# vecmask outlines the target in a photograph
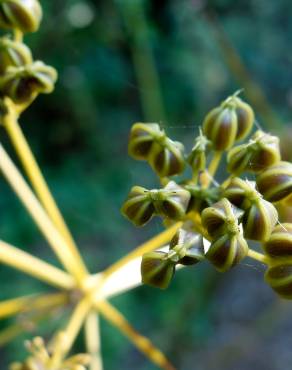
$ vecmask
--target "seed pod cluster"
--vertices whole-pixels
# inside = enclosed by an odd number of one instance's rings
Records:
[[[142,187],[137,186],[133,187],[126,200],[122,208],[122,213],[137,226],[143,226],[155,215],[159,215],[164,218],[174,220],[179,220],[183,219],[187,210],[190,198],[190,193],[173,181],[171,181],[162,189],[148,190]]]
[[[211,238],[211,244],[206,254],[206,257],[219,271],[224,272],[237,264],[247,255],[248,249],[247,243],[242,234],[239,223],[240,218],[242,217],[243,211],[233,206],[225,197],[222,200],[205,209],[202,213],[202,224],[206,229]]]
[[[0,5],[0,27],[6,29],[19,29],[22,33],[31,32],[35,32],[39,27],[40,22],[42,18],[42,9],[38,0],[1,0]]]
[[[184,147],[180,142],[176,142],[167,137],[164,131],[160,129],[159,125],[154,123],[149,124],[141,123],[135,123],[131,130],[128,149],[130,155],[135,159],[148,161],[153,170],[157,173],[160,178],[176,175],[182,172],[185,168]]]
[[[274,164],[280,161],[281,158],[279,145],[279,141],[278,137],[265,133],[262,131],[258,130],[252,137],[249,142],[235,147],[231,149],[228,153],[227,160],[227,167],[229,172],[236,175],[246,171],[253,172],[257,173]]]
[[[235,141],[241,140],[249,134],[254,122],[254,114],[252,108],[245,102],[235,95],[228,98],[222,102],[220,106],[211,110],[207,115],[203,123],[203,133],[212,143],[214,149],[218,151],[222,151],[230,149],[234,144]]]

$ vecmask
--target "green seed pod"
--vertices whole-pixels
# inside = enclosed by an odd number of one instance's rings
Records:
[[[292,299],[292,264],[288,262],[282,261],[278,261],[277,264],[272,265],[266,270],[265,275],[265,280],[277,294],[284,298],[288,299]]]
[[[178,185],[173,181],[170,181],[163,189],[159,190],[151,190],[150,195],[157,213],[162,216],[174,220],[179,220],[183,219],[186,213],[190,199],[190,194],[187,190],[182,187]]]
[[[155,142],[149,155],[148,161],[152,168],[157,174],[160,177],[166,177],[175,175],[179,174],[184,170],[185,166],[184,151],[184,147],[182,143],[172,141],[172,140],[166,137],[162,142]]]
[[[248,252],[248,246],[245,240],[242,235],[238,234],[226,234],[213,241],[210,247],[205,256],[216,268],[219,272],[225,272],[240,262],[244,258],[245,258]]]
[[[200,135],[196,138],[195,143],[189,156],[187,160],[188,162],[191,166],[194,172],[198,173],[206,169],[206,155],[211,146],[211,142],[203,135],[201,131],[200,130]]]
[[[141,269],[142,283],[145,284],[160,288],[161,289],[166,289],[172,279],[175,272],[175,263],[168,259],[168,254],[164,252],[154,251],[156,252],[151,252],[144,254],[142,258]]]
[[[222,189],[221,192],[222,197],[227,198],[231,203],[237,207],[242,208],[246,199],[247,192],[250,188],[247,182],[237,177],[232,179],[231,180],[227,186],[227,187]]]
[[[202,188],[201,186],[197,185],[184,185],[185,189],[189,191],[191,195],[191,197],[188,208],[187,212],[188,212],[192,211],[201,213],[204,209],[210,206],[221,198],[220,195],[220,190],[218,187],[214,187]]]
[[[126,201],[124,203],[121,210],[122,214],[126,217],[137,226],[142,226],[146,224],[153,217],[155,213],[155,209],[153,203],[149,190],[139,186],[134,186],[131,190]]]
[[[279,138],[263,132],[259,130],[254,134],[249,143],[237,146],[233,148],[228,152],[227,159],[227,167],[228,171],[234,174],[239,174],[245,171],[255,172],[259,172],[268,167],[280,161],[281,158],[279,144]]]
[[[263,195],[265,199],[272,202],[276,202],[286,198],[290,196],[292,192],[292,165],[290,162],[286,162],[282,161],[268,168],[258,175],[256,179],[257,186],[259,190]]]
[[[19,29],[22,33],[31,32],[35,32],[39,27],[40,22],[42,18],[42,9],[38,0],[0,0],[0,27],[7,29]]]
[[[212,143],[215,150],[219,151],[223,151],[231,148],[236,140],[240,140],[247,136],[251,129],[254,121],[254,115],[253,111],[249,105],[245,103],[235,95],[224,100],[219,107],[215,108],[208,113],[203,123],[203,132]]]
[[[284,223],[278,225],[274,228],[272,233],[268,241],[263,244],[263,248],[266,254],[272,258],[287,257],[292,257],[292,223]]]
[[[12,40],[7,37],[0,38],[0,75],[4,73],[8,66],[13,66],[17,67],[25,65],[31,64],[33,60],[31,52],[29,48],[21,42],[17,42]]]
[[[26,66],[18,67],[8,67],[4,76],[0,80],[0,89],[3,94],[9,96],[16,104],[28,103],[39,93],[49,93],[53,91],[57,77],[57,73],[55,69],[39,61]]]
[[[150,124],[140,123],[135,123],[131,129],[128,148],[129,155],[135,159],[140,160],[147,160],[152,148],[154,142],[158,140],[159,141],[163,140],[166,136],[164,131],[161,130],[158,124],[154,123]]]
[[[240,231],[238,221],[243,214],[242,210],[234,206],[230,203],[228,199],[224,198],[210,207],[203,210],[201,216],[202,224],[206,229],[211,237],[216,237],[221,236],[227,234],[239,233]]]
[[[200,234],[181,228],[176,233],[172,239],[169,246],[170,252],[174,252],[174,257],[170,258],[175,262],[184,265],[192,265],[198,263],[204,259],[204,249],[203,238]]]
[[[278,214],[276,208],[272,204],[267,201],[263,199],[259,199],[254,201],[250,208],[245,211],[243,218],[243,226],[244,234],[245,238],[252,240],[262,241],[266,241],[270,236],[274,227],[278,220]]]

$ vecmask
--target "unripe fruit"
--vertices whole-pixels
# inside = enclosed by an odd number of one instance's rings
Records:
[[[24,33],[29,32],[35,32],[39,27],[40,22],[42,18],[42,10],[40,4],[38,0],[0,0],[0,27],[7,29],[18,29]]]
[[[175,272],[175,263],[169,260],[167,253],[163,252],[156,251],[154,252],[150,252],[143,255],[142,260],[141,267],[142,283],[163,289],[167,288]]]
[[[18,42],[12,40],[7,37],[0,38],[0,75],[4,73],[8,66],[13,66],[18,67],[32,63],[32,57],[30,49],[22,43]]]
[[[269,239],[263,245],[264,250],[267,255],[272,258],[279,258],[292,257],[292,223],[284,223],[278,225],[274,228],[272,233]]]
[[[198,173],[206,169],[206,155],[211,146],[211,142],[200,132],[200,135],[196,138],[195,143],[189,156],[187,160],[190,165],[195,173]]]
[[[268,168],[257,176],[256,181],[259,190],[263,195],[265,199],[272,202],[276,202],[286,198],[290,196],[292,192],[292,165],[290,162],[286,162],[282,161]]]
[[[53,91],[57,77],[57,73],[55,69],[39,61],[32,64],[20,67],[8,67],[4,76],[0,80],[0,89],[3,94],[9,97],[17,104],[28,103],[39,93],[49,93]]]
[[[270,285],[273,290],[283,298],[292,299],[292,263],[283,261],[279,261],[275,264],[274,264],[268,268],[265,274],[265,281]]]

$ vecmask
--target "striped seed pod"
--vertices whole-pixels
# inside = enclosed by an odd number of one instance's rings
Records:
[[[257,186],[259,190],[263,195],[265,199],[272,202],[276,202],[289,197],[292,192],[292,163],[288,162],[281,161],[273,166],[269,167],[257,176],[256,180]]]
[[[254,121],[254,115],[253,111],[249,105],[245,103],[235,95],[231,96],[221,103],[219,107],[215,108],[208,113],[203,123],[203,132],[212,143],[215,150],[222,151],[230,149],[233,145],[235,141],[240,140],[247,136],[251,129]]]
[[[239,174],[245,171],[255,172],[259,172],[268,167],[280,161],[281,158],[279,144],[279,138],[263,132],[259,130],[253,135],[249,143],[240,145],[233,148],[228,152],[227,159],[227,168],[229,172],[235,174]]]
[[[181,228],[176,233],[172,239],[169,246],[170,253],[172,252],[175,254],[170,258],[175,262],[184,265],[192,265],[198,263],[204,259],[204,250],[203,237],[199,234],[192,231]]]
[[[176,175],[181,173],[185,169],[184,146],[180,142],[176,142],[166,137],[163,141],[156,142],[153,144],[151,152],[149,154],[148,161],[153,170],[156,172],[159,177],[166,177]]]
[[[246,241],[241,234],[237,233],[232,235],[227,233],[214,240],[211,244],[205,256],[207,260],[213,264],[217,270],[221,272],[225,272],[240,262],[244,258],[245,258],[248,252],[248,246]]]
[[[288,299],[292,299],[292,263],[283,261],[279,261],[275,264],[274,264],[267,269],[265,273],[265,280],[277,294],[283,298]]]
[[[156,141],[163,141],[166,136],[165,131],[161,130],[158,124],[154,123],[144,124],[146,123],[135,123],[131,129],[129,141],[128,148],[129,155],[135,159],[140,160],[147,160],[148,157],[152,149],[153,143]]]
[[[7,29],[18,29],[24,33],[29,32],[35,32],[39,27],[40,22],[42,18],[42,9],[38,0],[0,0],[0,27]]]
[[[187,190],[182,187],[178,185],[173,181],[170,181],[163,189],[150,191],[150,196],[152,200],[157,214],[168,219],[175,220],[179,220],[183,219],[186,213],[190,199],[190,194]]]
[[[292,223],[284,223],[278,225],[274,228],[270,237],[263,245],[264,250],[267,255],[274,259],[284,257],[292,257]]]
[[[57,76],[56,70],[52,67],[46,65],[39,61],[26,66],[16,67],[8,67],[4,76],[0,78],[0,89],[3,94],[9,97],[17,104],[28,103],[39,93],[49,93],[53,91]]]
[[[168,259],[168,254],[164,252],[156,251],[144,254],[142,258],[141,269],[142,283],[148,285],[149,285],[163,289],[167,288],[174,275],[175,271],[175,263]]]
[[[204,188],[198,185],[184,185],[185,189],[189,191],[191,195],[191,196],[188,208],[188,212],[191,211],[197,212],[201,213],[204,209],[210,206],[221,198],[220,195],[220,189],[217,187],[212,187]]]
[[[142,226],[146,224],[155,214],[155,210],[153,202],[150,196],[150,192],[145,188],[138,186],[134,186],[131,190],[126,200],[123,205],[121,210],[122,214],[126,217],[132,222],[133,222],[135,226]]]
[[[252,240],[262,241],[266,241],[270,236],[274,227],[278,220],[278,213],[275,207],[269,202],[263,199],[256,199],[251,205],[245,212],[242,220],[244,233],[245,238]]]
[[[0,75],[4,73],[8,66],[13,66],[17,67],[25,65],[31,64],[33,60],[31,52],[29,48],[25,45],[23,43],[14,41],[7,37],[0,38]]]
[[[243,215],[243,211],[236,207],[231,204],[228,199],[224,198],[210,207],[203,210],[201,216],[202,224],[207,230],[209,235],[213,238],[227,234],[236,234],[240,232],[238,221]]]
[[[195,173],[199,173],[201,171],[205,170],[206,166],[206,157],[207,153],[211,146],[211,143],[202,133],[200,129],[200,135],[196,138],[195,143],[190,154],[187,159],[188,163],[190,164],[192,168]]]

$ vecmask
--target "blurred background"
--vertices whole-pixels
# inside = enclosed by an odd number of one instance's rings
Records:
[[[182,141],[190,149],[206,112],[236,90],[244,88],[243,97],[255,108],[258,123],[267,130],[282,136],[285,158],[291,158],[292,150],[288,143],[292,141],[291,116],[292,99],[291,48],[292,25],[291,21],[292,5],[290,0],[132,0],[42,0],[44,16],[40,32],[26,36],[25,40],[33,50],[35,57],[57,68],[59,79],[53,95],[41,96],[23,116],[21,123],[55,196],[92,272],[101,270],[163,228],[157,219],[142,229],[136,229],[120,215],[120,208],[131,186],[138,184],[147,187],[158,187],[156,178],[145,163],[136,162],[127,156],[127,138],[131,126],[135,121],[160,122],[171,138]],[[207,264],[179,271],[169,289],[162,292],[145,286],[111,300],[139,330],[151,338],[169,357],[179,370],[251,370],[281,370],[292,367],[292,304],[280,301],[263,281],[264,266],[246,261],[222,276]],[[57,265],[55,258],[19,202],[1,177],[0,182],[0,237]],[[135,348],[106,322],[102,321],[102,351],[106,370],[155,369]],[[55,324],[27,325],[28,333],[20,336],[7,347],[0,350],[1,368],[6,368],[9,361],[24,358],[23,340],[40,333],[47,337],[63,322],[66,313],[54,312]],[[0,300],[50,289],[1,265],[0,270],[1,287]],[[0,130],[1,141],[13,153],[3,129]],[[2,330],[13,322],[8,320],[0,323]],[[77,346],[83,350],[81,339]]]

